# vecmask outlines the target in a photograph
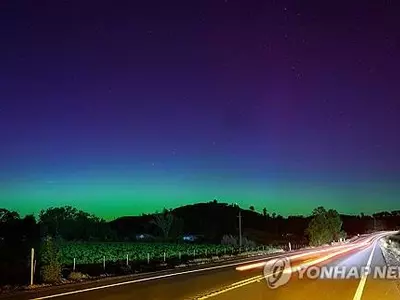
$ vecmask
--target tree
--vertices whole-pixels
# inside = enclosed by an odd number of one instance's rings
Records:
[[[61,266],[60,261],[59,252],[55,243],[52,237],[48,236],[43,241],[40,251],[40,274],[41,278],[44,283],[55,283],[60,281],[61,277]]]
[[[342,221],[339,214],[336,210],[331,209],[325,214],[327,215],[326,217],[329,231],[332,237],[332,240],[338,240],[341,236]]]
[[[8,242],[11,240],[15,241],[15,240],[20,238],[19,234],[20,228],[20,217],[18,213],[17,212],[6,210],[8,209],[1,208],[0,211],[0,238],[5,240]]]
[[[254,212],[255,211],[255,207],[254,206],[250,206],[249,209]]]
[[[39,215],[40,227],[42,232],[42,236],[46,236],[49,235],[55,237],[61,237],[66,240],[88,240],[94,238],[106,239],[110,234],[106,229],[105,221],[93,215],[70,206],[66,206],[64,207],[52,207],[46,210],[42,210]]]
[[[159,214],[154,215],[154,217],[151,223],[157,226],[162,232],[165,239],[169,238],[169,234],[174,220],[174,217],[171,212],[168,211],[164,209],[164,212]]]
[[[64,207],[51,207],[46,210],[42,210],[39,215],[39,219],[42,232],[43,236],[47,236],[47,235],[55,237],[57,236],[61,236],[66,239],[73,239],[73,237],[76,233],[75,218],[78,213],[77,209],[70,206],[66,206]]]
[[[314,209],[312,215],[313,216],[310,222],[306,231],[309,237],[310,245],[317,246],[332,242],[333,240],[337,240],[345,234],[341,231],[342,223],[339,215],[337,211],[331,209],[328,211],[323,207],[319,207]]]
[[[173,219],[170,230],[168,236],[168,237],[173,238],[177,238],[183,235],[184,225],[184,220],[181,218],[177,217],[174,215],[173,214]]]
[[[264,206],[263,211],[263,215],[264,217],[268,217],[268,213],[266,208]]]
[[[0,224],[9,223],[7,222],[14,221],[20,218],[19,214],[18,213],[14,211],[10,211],[6,209],[2,208],[0,208]]]
[[[392,216],[400,216],[400,210],[395,210],[391,212]]]

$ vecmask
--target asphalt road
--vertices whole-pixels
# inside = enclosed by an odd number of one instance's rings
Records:
[[[291,266],[283,271],[291,277],[287,283],[274,289],[270,288],[267,281],[275,278],[275,274],[268,275],[266,280],[263,272],[265,260],[249,261],[248,262],[208,267],[202,269],[188,270],[135,279],[126,282],[110,282],[105,285],[96,284],[73,288],[64,288],[58,291],[38,292],[27,293],[13,297],[12,300],[37,299],[54,299],[67,300],[89,299],[97,300],[126,299],[154,300],[169,299],[173,300],[186,299],[205,299],[222,300],[243,299],[247,300],[260,299],[338,299],[342,300],[351,299],[375,299],[400,299],[400,294],[397,288],[397,282],[393,280],[380,280],[369,277],[344,279],[310,279],[303,273],[303,279],[295,269],[302,266],[303,270],[316,266],[322,266],[337,267],[384,266],[385,262],[379,246],[377,242],[380,236],[376,235],[359,237],[348,244],[289,253]]]
[[[347,273],[348,278],[338,279],[326,278],[310,279],[305,276],[300,279],[298,273],[294,274],[288,283],[275,289],[269,288],[264,278],[258,281],[218,293],[200,298],[201,299],[228,300],[229,299],[250,299],[254,300],[265,299],[296,299],[300,300],[317,299],[337,299],[344,300],[348,299],[353,300],[364,299],[369,300],[386,299],[384,300],[400,299],[400,292],[398,288],[399,281],[384,279],[373,279],[373,271],[363,279],[356,276],[351,276]],[[316,264],[317,267],[325,266],[327,271],[331,267],[337,267],[337,270],[353,269],[361,271],[357,274],[361,274],[362,267],[370,266],[370,270],[375,270],[375,267],[384,267],[386,264],[381,250],[377,242],[379,238],[374,238],[372,242],[360,248],[339,255],[331,258],[324,262]]]

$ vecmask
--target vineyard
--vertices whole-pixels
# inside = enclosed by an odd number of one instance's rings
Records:
[[[80,243],[63,243],[60,245],[61,261],[64,265],[71,265],[75,259],[77,264],[95,264],[104,262],[103,260],[111,262],[126,260],[127,256],[130,261],[140,261],[149,259],[153,260],[163,259],[165,254],[166,259],[177,258],[181,256],[200,257],[218,255],[231,254],[234,249],[224,245],[208,245],[174,244],[152,243],[120,243],[116,242],[104,243]]]

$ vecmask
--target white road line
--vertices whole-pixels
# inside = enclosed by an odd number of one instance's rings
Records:
[[[364,273],[362,276],[358,286],[355,294],[353,298],[353,300],[360,300],[362,296],[363,292],[366,282],[368,276],[369,275]],[[370,268],[374,253],[377,243],[377,241],[375,241],[370,255],[366,266],[367,270],[371,270]]]
[[[217,266],[210,267],[199,269],[185,271],[174,273],[149,277],[128,281],[121,282],[112,284],[79,290],[50,295],[36,298],[32,298],[31,300],[40,300],[49,299],[71,295],[81,293],[93,291],[125,285],[132,284],[149,281],[166,278],[173,277],[180,275],[195,273],[205,271],[220,269],[239,266],[248,263],[252,263],[261,261],[265,261],[270,259],[282,257],[286,255],[284,254],[280,254],[266,257],[245,262],[239,262]]]
[[[229,285],[230,287],[238,285],[238,284],[242,284],[246,282],[254,280],[256,278],[262,279],[264,277],[261,275],[257,275],[259,276],[256,276],[242,280],[242,281],[235,282]]]
[[[197,300],[203,300],[211,298],[219,295],[239,288],[253,283],[260,282],[263,278],[265,279],[274,275],[270,274],[266,276],[257,276],[246,279],[232,284],[225,288],[216,291],[200,297],[194,298]],[[341,254],[348,252],[357,248],[361,246],[354,246],[354,247],[335,252],[314,260],[307,262],[295,267],[290,267],[284,270],[285,273],[293,273],[299,271],[301,268],[308,267],[315,265],[330,259]]]
[[[35,298],[29,300],[39,300],[50,299],[65,296],[87,292],[109,288],[131,284],[149,281],[166,278],[173,277],[181,275],[195,273],[205,271],[221,269],[230,267],[234,267],[248,263],[257,262],[280,257],[285,256],[285,254],[278,255],[272,256],[258,259],[246,262],[239,262],[217,266],[210,267],[199,269],[185,271],[168,274],[149,277],[128,281],[111,284],[90,288],[61,293]],[[254,282],[250,280],[246,282],[246,284]],[[236,284],[234,287],[237,288]]]
[[[137,283],[149,281],[166,278],[173,277],[180,275],[195,273],[205,271],[220,269],[231,267],[233,267],[247,263],[242,261],[243,262],[239,262],[210,267],[199,269],[184,271],[168,274],[161,275],[150,277],[143,278],[134,280],[121,282],[112,284],[79,290],[50,295],[36,298],[32,298],[31,300],[41,300],[54,298],[71,295],[81,293],[93,291],[103,289],[120,286]],[[250,261],[248,262],[254,262],[261,261],[284,256],[284,254],[280,254],[274,256],[262,258]]]
[[[284,271],[285,273],[289,272],[291,273],[295,272],[299,270],[303,267],[309,267],[320,263],[339,255],[364,246],[366,242],[358,244],[351,246],[341,251],[338,251],[319,258],[292,268],[286,269]],[[216,291],[204,296],[196,298],[196,300],[205,300],[230,291],[244,286],[250,284],[262,281],[261,280],[259,275],[251,278],[234,283],[227,287],[223,289]],[[381,236],[378,236],[378,238],[375,238],[372,251],[368,261],[367,266],[370,267],[372,260],[373,255],[377,241],[379,240]],[[359,298],[355,298],[352,300],[360,300],[361,298],[363,288],[362,286]],[[302,254],[293,255],[299,257],[303,256]],[[266,276],[269,277],[273,275],[273,274]],[[365,284],[364,280],[363,287]],[[326,251],[319,251],[324,252]],[[314,252],[320,252],[316,251]]]
[[[210,293],[211,294],[206,295],[196,298],[196,300],[202,300],[214,297],[216,296],[227,292],[252,283],[259,282],[263,279],[263,276],[259,275],[239,282],[237,282],[233,284],[228,287],[218,291]]]

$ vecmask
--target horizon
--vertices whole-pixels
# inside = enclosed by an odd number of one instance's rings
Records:
[[[137,214],[124,214],[117,216],[110,216],[107,218],[98,215],[90,211],[82,209],[73,205],[66,205],[43,207],[39,211],[31,213],[21,213],[16,211],[21,217],[32,215],[37,219],[39,218],[39,215],[42,210],[45,211],[48,209],[60,207],[70,206],[77,209],[85,212],[100,218],[108,222],[121,218],[128,217],[140,217],[144,215],[153,215],[161,212],[165,209],[172,210],[183,207],[202,204],[210,204],[216,200],[218,204],[223,204],[229,206],[234,205],[237,203],[224,202],[216,199],[208,201],[191,203],[187,203],[174,207],[165,207],[161,209],[158,209],[152,212],[144,212]],[[379,210],[374,212],[368,213],[363,211],[358,213],[345,213],[337,210],[333,207],[323,207],[327,210],[332,209],[337,211],[339,215],[346,216],[359,216],[362,214],[366,217],[370,217],[374,214],[385,212],[393,212],[399,210]],[[283,218],[294,217],[312,217],[312,210],[307,213],[283,214],[273,210],[267,210],[267,214],[271,217],[274,213],[277,216],[282,216]],[[254,207],[253,212],[263,215],[263,208]],[[245,210],[252,211],[249,207],[243,207],[239,205],[241,210]],[[0,208],[4,208],[10,211],[15,211],[6,207],[0,207]],[[318,207],[314,207],[314,209]]]

